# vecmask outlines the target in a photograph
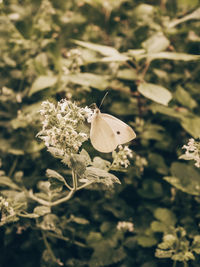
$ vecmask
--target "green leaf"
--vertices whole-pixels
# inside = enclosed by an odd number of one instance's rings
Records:
[[[140,246],[145,247],[151,247],[157,244],[157,239],[153,236],[141,235],[137,235],[139,236],[136,236],[137,241]]]
[[[50,207],[44,206],[38,206],[35,208],[34,209],[33,213],[38,215],[39,216],[44,216],[46,214],[51,213]]]
[[[154,214],[155,218],[159,220],[163,223],[167,225],[175,225],[177,220],[175,215],[171,210],[164,208],[157,208],[154,212]]]
[[[136,114],[138,113],[137,106],[137,101],[138,100],[134,99],[129,102],[125,102],[125,103],[121,101],[121,102],[116,101],[112,103],[109,109],[111,113],[115,114],[116,115],[129,115]]]
[[[82,177],[82,176],[85,172],[86,168],[85,155],[77,154],[73,154],[70,159],[71,168],[75,170],[75,171],[79,177],[79,178]]]
[[[183,118],[184,115],[178,111],[178,110],[174,108],[168,107],[161,105],[155,104],[155,103],[151,105],[151,109],[153,113],[159,113],[175,118],[179,119]]]
[[[82,46],[84,47],[95,51],[98,52],[104,56],[112,57],[119,56],[120,54],[115,48],[108,46],[100,45],[88,42],[81,41],[77,40],[71,40],[78,45]]]
[[[72,221],[78,224],[84,225],[89,224],[89,221],[84,218],[73,216],[75,215],[71,215],[70,217],[70,221]]]
[[[137,80],[138,78],[138,74],[137,76],[136,70],[132,69],[122,69],[117,72],[117,77],[118,79],[131,80]]]
[[[200,118],[198,117],[190,117],[192,118],[187,117],[183,117],[181,121],[181,124],[184,129],[191,135],[195,138],[199,138],[200,136]]]
[[[168,227],[163,222],[157,221],[153,221],[151,224],[151,228],[153,232],[160,232],[164,233],[167,229]]]
[[[154,60],[159,59],[176,60],[187,61],[191,61],[200,60],[200,55],[195,55],[183,53],[173,52],[157,52],[159,53],[154,53],[142,55],[138,58],[140,59],[145,58],[149,58],[147,59],[151,61]]]
[[[87,243],[92,246],[96,246],[96,244],[98,244],[103,238],[101,234],[102,233],[90,231],[89,236],[88,234],[86,241],[87,239]]]
[[[58,192],[62,191],[63,187],[63,184],[64,186],[66,182],[64,178],[64,177],[55,171],[50,169],[47,169],[46,171],[46,175],[49,179],[50,185],[50,190],[57,192]]]
[[[164,36],[162,32],[158,32],[152,36],[144,42],[142,44],[143,48],[151,55],[151,53],[154,53],[162,51],[166,49],[170,44],[169,40]]]
[[[104,170],[97,168],[91,167],[87,167],[86,170],[85,174],[85,178],[91,181],[98,183],[102,183],[108,186],[113,186],[113,183],[116,183],[121,184],[120,180],[114,175]]]
[[[192,251],[193,251],[198,254],[200,254],[200,235],[196,235],[193,240],[192,245]]]
[[[140,83],[139,87],[138,85],[138,90],[141,94],[150,99],[160,104],[167,105],[170,100],[171,100],[172,96],[170,92],[165,88],[159,85],[154,84],[150,83]]]
[[[180,86],[179,85],[176,91],[175,90],[174,96],[180,104],[189,108],[192,109],[196,107],[197,107],[197,102],[191,97],[189,93]]]
[[[195,167],[182,163],[176,162],[172,164],[171,169],[172,176],[170,177],[164,177],[164,181],[165,180],[178,189],[186,193],[199,196],[200,192],[200,175],[199,171]]]
[[[0,176],[0,186],[6,187],[4,186],[9,187],[15,190],[19,190],[20,192],[20,187],[15,184],[9,177],[5,176]]]
[[[111,164],[110,162],[99,157],[95,157],[93,160],[92,166],[96,168],[98,168],[104,170],[108,170],[110,168]]]
[[[79,73],[75,74],[70,74],[65,76],[65,79],[69,81],[67,82],[70,82],[84,86],[92,87],[96,88],[100,90],[105,90],[108,86],[109,84],[106,76],[102,75],[98,75],[91,73]]]
[[[148,160],[150,164],[149,164],[151,168],[155,169],[158,173],[165,175],[168,174],[168,168],[166,164],[165,163],[164,159],[161,155],[154,153],[150,153],[148,157]]]
[[[117,54],[109,57],[105,57],[100,60],[103,62],[124,62],[130,60],[130,58],[125,55],[119,53]]]
[[[156,249],[155,257],[156,256],[158,258],[171,258],[174,252],[173,250],[168,250],[164,251],[166,250]]]
[[[142,188],[138,189],[138,191],[139,195],[145,198],[150,199],[155,199],[161,197],[163,193],[163,191],[161,183],[158,182],[153,180],[154,179],[145,179],[142,184]]]
[[[51,169],[47,169],[46,172],[46,176],[50,178],[54,178],[58,180],[62,183],[65,184],[65,180],[64,177],[57,172]]]
[[[175,27],[181,23],[186,22],[186,21],[195,19],[200,20],[200,8],[197,9],[190,14],[187,15],[179,19],[176,19],[170,22],[167,26],[170,28],[171,28]]]
[[[43,218],[42,216],[42,220],[37,222],[37,226],[43,230],[53,231],[54,232],[58,234],[62,234],[62,233],[58,226],[59,226],[59,218],[54,214],[46,214],[46,216],[45,214]]]
[[[89,267],[99,266],[107,266],[111,265],[116,264],[125,258],[127,255],[124,251],[122,247],[118,248],[113,248],[110,243],[110,242],[106,240],[104,241],[99,242],[97,246],[95,246],[95,248],[89,263]]]
[[[82,149],[80,153],[81,157],[85,158],[84,159],[85,165],[87,166],[92,164],[91,158],[90,157],[88,153],[85,149]]]
[[[165,136],[165,130],[162,126],[154,124],[146,124],[146,125],[141,133],[141,138],[144,139],[151,140],[155,140],[162,141]]]
[[[29,96],[33,95],[33,94],[42,90],[46,88],[51,87],[57,82],[57,77],[53,76],[39,76],[33,83],[31,87],[29,92]]]

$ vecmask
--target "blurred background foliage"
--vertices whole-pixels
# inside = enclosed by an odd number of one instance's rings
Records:
[[[144,267],[173,266],[199,266],[200,258],[200,214],[199,210],[200,180],[200,173],[193,163],[178,159],[182,152],[182,147],[190,137],[198,138],[200,134],[200,90],[199,86],[200,58],[200,0],[151,0],[147,1],[127,0],[67,0],[1,0],[0,5],[0,54],[0,147],[1,169],[0,173],[1,241],[0,266],[7,266],[54,266],[116,266],[125,267],[140,266]],[[99,103],[108,89],[109,93],[102,107],[102,111],[113,115],[130,124],[136,132],[137,137],[131,145],[135,155],[127,173],[116,173],[122,184],[108,190],[104,190],[97,186],[77,192],[71,200],[51,209],[41,207],[27,197],[26,189],[40,190],[46,194],[50,194],[45,175],[46,169],[50,167],[68,176],[68,171],[60,162],[49,154],[35,135],[41,130],[41,120],[39,114],[42,101],[49,100],[55,103],[63,98],[75,101],[81,106]],[[83,147],[93,156],[98,155],[107,160],[111,159],[109,154],[100,154],[91,147],[90,142],[86,142]],[[117,228],[118,222],[130,222],[134,224],[134,230]],[[32,219],[18,216],[19,211],[27,212],[32,215]]]

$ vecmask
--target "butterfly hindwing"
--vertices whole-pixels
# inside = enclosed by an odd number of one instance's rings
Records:
[[[101,113],[101,117],[109,126],[113,131],[115,134],[116,140],[117,138],[118,145],[126,143],[130,141],[136,137],[136,135],[132,128],[122,121],[118,119],[113,116],[109,115],[110,114]]]

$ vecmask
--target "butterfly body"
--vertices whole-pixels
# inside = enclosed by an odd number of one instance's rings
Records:
[[[91,141],[92,144],[95,149],[101,152],[108,153],[114,151],[117,147],[118,145],[126,143],[130,141],[136,137],[136,135],[132,128],[120,120],[108,114],[102,113],[101,113],[99,109],[96,109],[93,116],[91,123],[90,137]]]

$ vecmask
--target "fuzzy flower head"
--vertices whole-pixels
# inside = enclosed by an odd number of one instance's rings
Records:
[[[59,102],[56,107],[53,103],[45,100],[42,104],[42,109],[39,111],[43,118],[43,123],[42,121],[43,129],[39,132],[37,136],[44,141],[46,146],[51,149],[52,148],[59,150],[63,155],[65,154],[76,153],[82,145],[82,143],[86,141],[89,137],[88,129],[85,123],[89,116],[91,116],[91,111],[88,107],[84,108],[79,108],[74,102],[63,100]]]
[[[124,146],[124,147],[120,145],[118,146],[119,150],[120,151],[113,151],[112,155],[113,159],[112,167],[113,166],[115,168],[125,167],[126,169],[130,164],[129,159],[127,158],[131,158],[133,157],[133,153],[132,152],[128,147],[129,146]]]
[[[190,140],[189,138],[188,144],[183,146],[182,148],[186,150],[184,156],[183,154],[180,158],[182,159],[189,160],[194,160],[195,162],[195,166],[199,168],[200,168],[200,143],[199,141],[195,141],[192,137]]]

